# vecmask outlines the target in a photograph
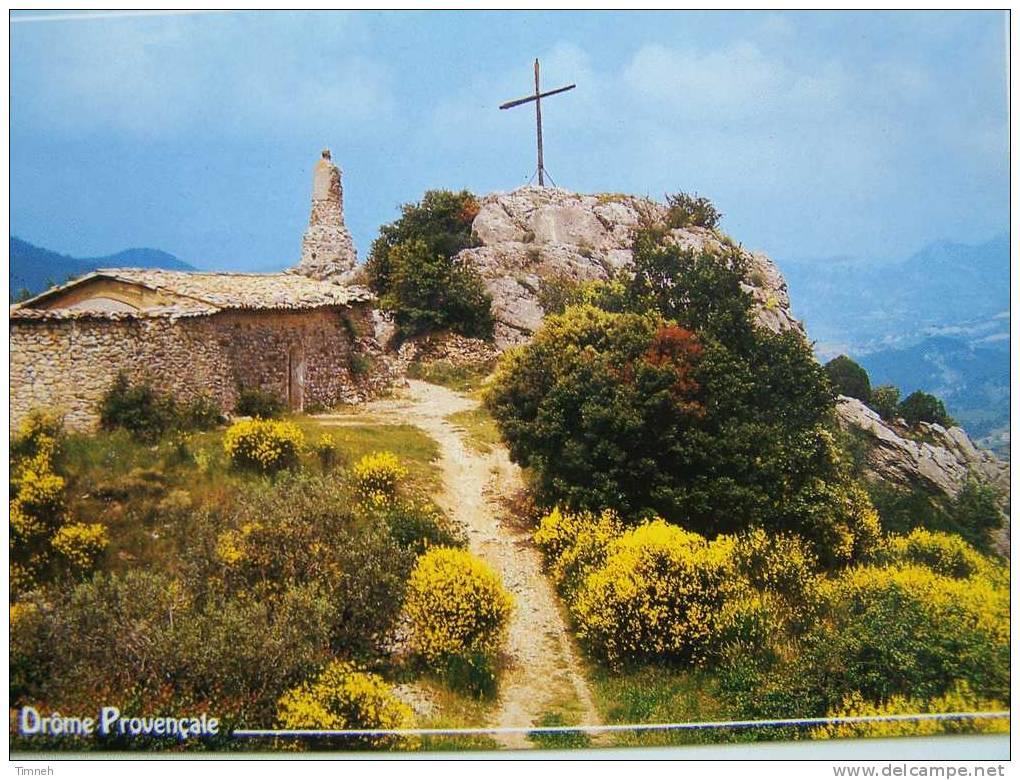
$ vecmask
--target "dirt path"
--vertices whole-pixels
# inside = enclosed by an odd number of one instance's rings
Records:
[[[488,562],[498,573],[517,602],[509,631],[507,652],[509,665],[501,680],[498,707],[490,726],[534,726],[543,715],[554,711],[564,713],[568,723],[595,725],[599,718],[575,652],[572,639],[558,609],[558,600],[542,571],[540,555],[531,545],[527,533],[501,521],[504,511],[498,500],[521,488],[521,476],[504,446],[495,446],[488,454],[479,453],[465,442],[462,430],[444,418],[454,413],[478,407],[478,402],[446,388],[414,380],[400,397],[373,402],[358,410],[358,417],[370,416],[385,424],[413,424],[428,433],[440,446],[444,492],[438,502],[467,532],[471,551]],[[510,734],[497,737],[509,748],[532,747],[524,735]],[[318,418],[325,424],[344,424],[343,418]]]

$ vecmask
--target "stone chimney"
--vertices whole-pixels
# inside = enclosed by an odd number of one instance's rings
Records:
[[[353,272],[357,261],[356,251],[350,234],[345,225],[343,214],[343,197],[340,170],[332,163],[330,150],[325,149],[315,167],[313,177],[312,204],[308,228],[303,237],[300,263],[291,271],[319,280],[331,279],[342,280]]]

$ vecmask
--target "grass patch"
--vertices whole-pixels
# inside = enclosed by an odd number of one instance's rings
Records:
[[[364,425],[328,425],[329,421],[307,416],[299,416],[292,419],[302,430],[308,443],[312,443],[327,432],[336,442],[340,465],[352,465],[365,455],[380,451],[389,451],[394,453],[408,470],[410,483],[430,493],[437,492],[441,483],[441,476],[438,464],[439,450],[437,443],[419,428],[409,425],[384,425],[368,423]],[[314,454],[304,454],[302,467],[315,468],[317,461]]]
[[[260,477],[233,469],[223,449],[223,428],[189,435],[171,434],[155,444],[142,442],[125,430],[99,431],[93,434],[70,434],[64,439],[60,459],[61,469],[68,477],[69,516],[106,525],[110,539],[103,568],[112,572],[141,567],[159,570],[174,570],[182,541],[180,527],[194,511],[229,511],[241,486]],[[289,418],[302,429],[306,445],[300,456],[300,469],[315,472],[323,468],[311,446],[325,433],[332,435],[337,447],[337,468],[351,465],[368,453],[385,450],[394,452],[408,470],[407,485],[433,495],[441,485],[438,444],[418,428],[407,425],[328,426],[307,415]]]
[[[442,682],[426,676],[415,683],[428,697],[434,708],[432,714],[419,718],[419,726],[423,728],[463,728],[478,727],[488,722],[496,706],[494,701],[485,701],[453,690]],[[500,749],[501,745],[491,736],[483,734],[455,735],[426,735],[421,738],[421,750],[431,752],[466,751],[488,751]]]
[[[593,669],[589,678],[595,703],[606,723],[614,724],[633,723],[668,723],[725,720],[730,716],[722,702],[716,678],[712,674],[698,670],[681,670],[649,666],[640,669],[618,673],[602,668]],[[711,744],[723,742],[742,741],[740,732],[712,730],[708,731],[672,731],[614,732],[611,737],[615,746],[657,746],[691,744]]]
[[[591,740],[587,733],[581,732],[536,732],[528,732],[527,738],[540,749],[557,750],[587,748],[591,746]],[[535,724],[539,727],[552,727],[569,725],[561,714],[557,712],[548,712],[543,714]]]
[[[456,365],[449,361],[441,360],[428,363],[412,362],[407,369],[408,378],[420,380],[440,385],[459,392],[470,392],[481,388],[486,377],[491,373],[492,365],[487,363],[479,365]]]
[[[445,419],[454,425],[460,428],[467,434],[466,441],[473,449],[481,453],[486,454],[490,452],[494,446],[500,444],[502,440],[495,422],[487,410],[483,406],[478,408],[466,410],[448,415]]]

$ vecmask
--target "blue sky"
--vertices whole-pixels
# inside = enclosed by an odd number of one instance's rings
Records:
[[[850,256],[873,262],[902,257],[937,239],[976,243],[1008,229],[1006,18],[1003,13],[692,13],[307,12],[186,14],[16,21],[11,26],[11,233],[37,244],[77,256],[100,255],[133,246],[159,247],[201,267],[262,270],[295,263],[308,214],[312,166],[326,145],[344,172],[346,217],[362,259],[379,226],[429,188],[509,190],[525,183],[534,172],[534,114],[528,107],[499,112],[499,103],[529,92],[532,59],[541,57],[545,87],[577,82],[578,88],[543,104],[547,168],[558,185],[579,191],[621,191],[655,196],[684,189],[709,196],[725,215],[722,227],[747,246],[781,259]]]

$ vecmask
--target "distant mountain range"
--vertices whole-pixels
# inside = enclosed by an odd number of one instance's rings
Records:
[[[975,438],[1004,457],[1009,455],[1009,283],[1010,277],[1009,236],[1004,234],[978,245],[943,242],[932,244],[899,263],[867,264],[844,258],[778,262],[789,285],[793,312],[803,320],[810,337],[816,341],[816,352],[823,361],[843,352],[858,361],[870,373],[872,385],[895,384],[906,394],[920,388],[943,398],[949,411]]]
[[[9,287],[10,297],[13,301],[23,289],[34,295],[55,284],[61,284],[70,279],[90,272],[102,267],[147,267],[174,270],[196,270],[194,267],[168,253],[156,249],[144,248],[133,248],[103,257],[85,258],[70,257],[32,244],[12,236],[10,240],[10,266]]]
[[[850,348],[867,351],[911,344],[951,327],[965,329],[957,334],[966,339],[1008,337],[1009,318],[1000,316],[1009,311],[1009,236],[1005,233],[977,246],[943,241],[930,245],[903,261],[895,263],[865,263],[844,258],[777,261],[789,285],[793,312],[804,322],[821,355],[835,355]]]

